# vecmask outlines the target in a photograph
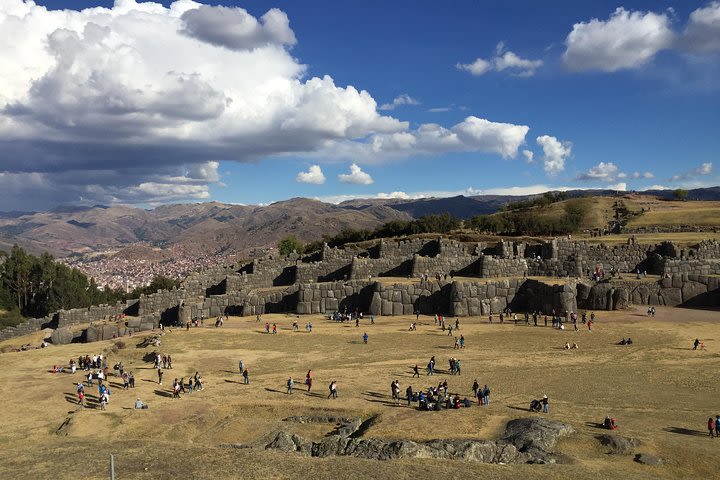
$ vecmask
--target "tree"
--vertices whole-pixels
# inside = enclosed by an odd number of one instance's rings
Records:
[[[288,235],[280,240],[277,245],[278,251],[282,256],[286,256],[292,253],[293,251],[298,252],[303,252],[303,245],[301,241],[294,235]]]
[[[683,201],[687,200],[687,198],[689,193],[687,190],[683,189],[675,189],[673,193],[675,199]]]

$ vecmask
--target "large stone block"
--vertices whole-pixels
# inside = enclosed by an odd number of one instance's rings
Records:
[[[660,296],[663,305],[672,306],[676,306],[682,303],[682,292],[680,288],[662,288],[660,291]]]
[[[338,310],[339,308],[339,304],[338,299],[334,298],[329,298],[325,299],[325,311],[328,312],[334,312]]]
[[[383,300],[382,303],[382,314],[385,315],[392,315],[393,313],[393,304],[391,301],[387,300]]]
[[[707,292],[707,287],[703,284],[698,282],[690,281],[685,283],[684,283],[681,289],[682,297],[682,302],[688,302],[693,298],[699,295],[703,294]]]
[[[50,339],[53,344],[58,345],[62,345],[71,343],[73,341],[74,335],[72,331],[68,328],[58,328],[52,332]]]
[[[623,287],[614,290],[613,299],[613,310],[620,310],[625,309],[629,307],[629,293],[627,289]]]
[[[371,300],[368,313],[374,315],[378,315],[376,316],[382,315],[382,301],[379,292],[374,292]]]
[[[393,302],[392,305],[392,314],[397,316],[403,314],[403,304],[399,302]]]

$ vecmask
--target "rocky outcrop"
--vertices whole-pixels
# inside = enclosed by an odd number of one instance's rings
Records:
[[[664,463],[662,459],[653,455],[648,454],[644,453],[640,453],[635,456],[634,460],[640,464],[649,465],[661,465]]]
[[[263,447],[269,449],[315,457],[346,456],[379,460],[385,460],[407,458],[426,458],[460,460],[487,463],[517,464],[522,463],[556,463],[560,457],[552,452],[559,438],[571,434],[574,430],[567,424],[542,418],[531,418],[514,420],[508,423],[504,436],[496,441],[468,439],[444,440],[433,440],[425,442],[417,442],[409,440],[390,440],[355,438],[353,435],[363,430],[361,419],[339,419],[327,417],[330,424],[334,420],[342,420],[334,433],[317,442],[309,442],[298,436],[284,431],[278,431],[271,435]],[[320,421],[322,418],[291,417],[285,421],[297,419],[302,423]]]
[[[50,338],[52,343],[55,345],[62,345],[72,343],[76,336],[70,328],[65,327],[63,328],[59,328],[53,331]]]
[[[635,448],[641,445],[640,439],[631,438],[608,434],[603,434],[596,437],[603,446],[607,448],[607,454],[625,455],[633,453]]]

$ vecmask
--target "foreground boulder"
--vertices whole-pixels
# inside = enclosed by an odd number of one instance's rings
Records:
[[[607,447],[609,454],[615,454],[624,455],[632,453],[636,447],[640,446],[641,442],[637,439],[608,434],[603,434],[596,437],[603,446]]]
[[[391,440],[352,438],[363,430],[360,426],[369,422],[362,422],[358,419],[343,419],[334,433],[317,442],[308,442],[297,435],[282,431],[274,432],[262,446],[266,449],[271,449],[315,457],[350,456],[367,459],[384,460],[407,458],[447,459],[500,464],[543,463],[556,463],[559,457],[551,452],[559,438],[573,433],[572,427],[563,423],[542,418],[517,419],[509,422],[503,437],[497,441],[461,439],[435,440],[420,442],[408,440]],[[310,419],[302,418],[303,423]]]

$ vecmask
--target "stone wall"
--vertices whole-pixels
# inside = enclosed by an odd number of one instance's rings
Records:
[[[716,259],[711,259],[705,260],[701,259],[673,260],[666,259],[664,262],[663,274],[666,275],[684,274],[707,275],[720,275],[720,260]]]
[[[478,263],[478,269],[477,273],[483,278],[504,277],[525,277],[528,273],[528,264],[526,259],[522,258],[500,258],[482,255]]]

